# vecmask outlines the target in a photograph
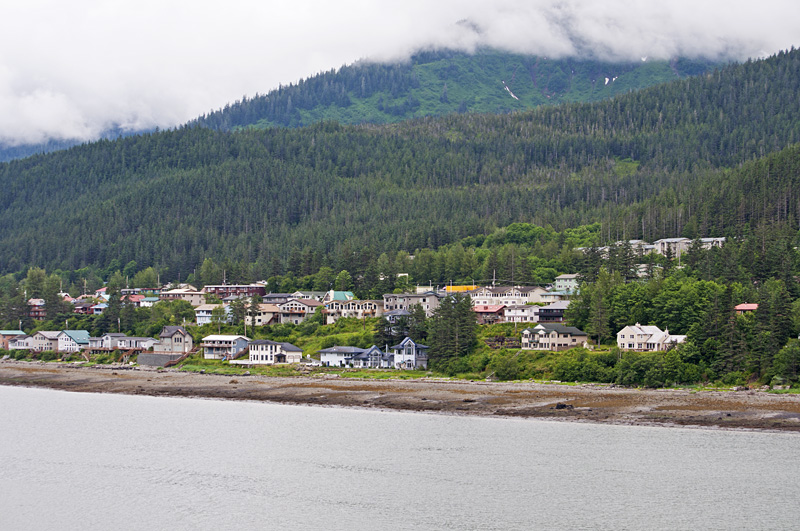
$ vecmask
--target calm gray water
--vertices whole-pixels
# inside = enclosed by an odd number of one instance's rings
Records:
[[[800,437],[790,434],[593,425],[529,420],[492,419],[204,400],[72,393],[35,389],[0,387],[0,529],[368,529],[740,529],[797,529],[800,525]]]

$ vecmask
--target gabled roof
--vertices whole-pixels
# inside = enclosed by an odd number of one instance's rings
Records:
[[[189,334],[185,330],[182,326],[164,326],[160,335],[160,337],[170,337],[178,333],[179,333],[185,336]]]
[[[396,350],[403,349],[408,343],[412,343],[414,345],[419,349],[427,349],[430,347],[414,342],[410,337],[406,337],[397,345],[390,347],[391,349]]]
[[[33,335],[40,334],[47,339],[53,340],[56,339],[61,332],[59,331],[40,331]]]
[[[582,335],[587,335],[586,333],[575,327],[558,324],[541,323],[536,326],[525,330],[533,333],[537,333],[541,330],[547,333],[554,332],[559,334]]]
[[[759,305],[755,303],[743,303],[733,307],[737,311],[753,311],[757,310]]]
[[[13,336],[24,335],[24,331],[20,330],[0,330],[0,335],[7,336]]]
[[[204,341],[235,341],[240,339],[244,339],[244,340],[249,342],[251,340],[245,336],[239,335],[227,335],[219,334],[217,335],[210,335],[201,339]]]
[[[504,305],[478,305],[473,307],[473,311],[477,313],[495,313],[507,307]]]
[[[360,348],[352,346],[334,346],[328,348],[319,350],[318,353],[323,354],[323,353],[330,354],[356,354],[364,351],[365,349]]]
[[[88,344],[90,335],[88,331],[82,330],[65,330],[61,332],[78,344]]]

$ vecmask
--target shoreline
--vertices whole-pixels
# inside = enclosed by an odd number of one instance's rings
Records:
[[[492,417],[527,418],[629,425],[794,432],[800,432],[800,395],[766,393],[762,391],[698,391],[682,389],[640,389],[618,388],[600,384],[564,385],[527,382],[482,382],[429,379],[405,380],[383,380],[307,377],[271,377],[256,375],[221,375],[113,366],[76,367],[69,365],[5,360],[0,363],[0,385],[45,388],[76,392],[90,392],[156,396],[256,401],[287,404],[324,406]]]

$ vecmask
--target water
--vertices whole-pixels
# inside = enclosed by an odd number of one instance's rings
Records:
[[[0,529],[490,529],[687,529],[710,528],[791,529],[800,525],[798,463],[800,438],[793,434],[613,426],[512,419],[478,418],[173,398],[68,393],[48,390],[0,387]]]

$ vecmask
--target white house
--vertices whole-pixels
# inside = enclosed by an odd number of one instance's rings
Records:
[[[578,274],[563,274],[555,277],[554,289],[557,291],[577,291],[579,282],[578,278]]]
[[[84,330],[66,330],[59,333],[57,337],[57,351],[62,352],[77,352],[89,346],[89,332]]]
[[[210,335],[203,338],[201,346],[204,350],[204,359],[232,359],[247,347],[250,340],[247,337],[239,335]]]
[[[519,306],[531,303],[536,303],[543,302],[542,297],[547,291],[539,286],[514,286],[512,287],[483,287],[467,293],[471,298],[474,305],[479,306],[504,305],[507,306]]]
[[[256,340],[250,342],[248,346],[249,353],[248,362],[252,364],[264,364],[271,365],[277,363],[299,363],[302,358],[302,349],[290,343],[283,343],[266,340]]]
[[[118,339],[117,344],[120,350],[135,349],[147,350],[157,345],[159,340],[149,337],[125,337]]]
[[[540,306],[532,305],[522,305],[518,306],[507,306],[504,313],[505,317],[505,322],[534,323],[539,321],[539,312]]]
[[[332,324],[341,317],[352,317],[360,319],[371,317],[381,317],[384,313],[384,300],[357,300],[341,301],[335,300],[325,304],[326,324]]]
[[[666,351],[680,343],[684,343],[686,339],[686,335],[671,335],[668,330],[662,331],[658,326],[643,326],[638,323],[627,326],[618,332],[617,337],[617,344],[620,349],[644,352]]]
[[[309,317],[313,316],[315,311],[318,306],[322,306],[321,302],[311,299],[291,299],[286,302],[277,305],[280,310],[280,317],[281,323],[299,324]]]
[[[428,351],[429,347],[424,345],[418,344],[408,337],[402,340],[400,344],[390,347],[391,354],[394,354],[393,364],[395,368],[410,369],[423,368],[427,368],[428,358]]]
[[[8,350],[31,350],[31,336],[25,335],[27,334],[23,334],[9,339],[8,344]]]
[[[345,367],[350,365],[352,357],[365,351],[365,349],[349,346],[335,346],[319,350],[320,360],[322,366],[333,367]]]

